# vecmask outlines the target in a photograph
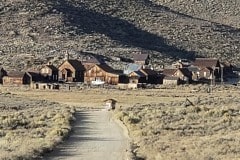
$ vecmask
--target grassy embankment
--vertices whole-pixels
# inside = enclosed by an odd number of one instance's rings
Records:
[[[128,107],[123,107],[117,110],[116,115],[127,127],[133,142],[132,148],[135,155],[139,158],[153,160],[181,159],[182,160],[194,159],[199,160],[208,159],[223,159],[228,160],[238,159],[240,155],[239,138],[240,120],[239,99],[238,97],[239,93],[238,88],[226,87],[216,87],[212,94],[205,93],[206,89],[205,87],[199,87],[194,97],[188,98],[193,104],[192,106],[188,101],[175,98],[181,96],[182,92],[189,90],[188,86],[187,88],[182,88],[182,91],[176,92],[174,98],[171,94],[173,100],[169,101],[147,104],[144,105],[140,104]]]
[[[71,122],[74,118],[73,114],[75,111],[75,109],[66,105],[61,105],[58,103],[50,102],[43,100],[30,100],[26,98],[19,98],[11,94],[0,93],[0,134],[0,159],[4,160],[9,159],[13,160],[16,159],[32,159],[38,157],[42,153],[46,151],[50,150],[60,142],[66,137],[71,129]]]

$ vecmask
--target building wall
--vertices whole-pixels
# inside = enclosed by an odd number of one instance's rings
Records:
[[[58,71],[51,71],[53,70],[49,68],[45,66],[45,67],[40,70],[40,74],[46,77],[47,79],[45,80],[50,81],[58,81]]]
[[[119,75],[115,74],[109,73],[103,70],[97,66],[95,64],[95,66],[86,71],[84,75],[84,82],[87,83],[91,83],[93,81],[98,80],[96,79],[103,81],[108,84],[118,84],[119,80]]]
[[[163,85],[178,85],[179,84],[179,80],[175,80],[163,79]]]
[[[30,77],[26,74],[22,77],[14,77],[4,76],[3,79],[3,85],[30,85],[31,83],[31,77]]]
[[[44,67],[40,70],[40,72],[42,75],[46,75],[51,76],[52,74],[52,70],[46,66]]]
[[[211,77],[210,78],[211,74],[210,70],[209,70],[205,68],[201,70],[199,75],[199,79],[200,78],[210,79]]]
[[[59,79],[65,79],[66,81],[75,82],[83,82],[84,80],[84,71],[79,71],[72,67],[72,65],[68,62],[67,61],[63,63],[59,68]],[[63,77],[63,72],[66,68],[67,69],[71,71],[72,72],[71,76],[66,79],[67,78]]]

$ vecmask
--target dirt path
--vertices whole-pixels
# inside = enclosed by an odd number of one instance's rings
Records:
[[[109,160],[127,160],[127,151],[129,147],[129,141],[127,137],[124,133],[124,129],[117,124],[112,118],[110,112],[106,111],[81,111],[76,114],[76,122],[74,126],[72,135],[62,144],[57,147],[54,151],[46,155],[43,159],[46,160],[102,160],[100,159]]]

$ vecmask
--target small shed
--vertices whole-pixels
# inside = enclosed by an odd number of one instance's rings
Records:
[[[179,77],[175,77],[165,76],[163,80],[163,85],[178,85],[179,83]]]
[[[3,85],[27,85],[31,84],[31,79],[32,79],[31,75],[27,72],[23,72],[13,71],[12,72],[8,72],[6,77],[5,75],[3,78]]]
[[[105,103],[105,109],[109,110],[114,109],[115,109],[117,101],[114,99],[108,99],[104,101]]]

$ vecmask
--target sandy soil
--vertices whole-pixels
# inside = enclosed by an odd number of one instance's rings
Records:
[[[60,145],[50,153],[49,153],[42,158],[45,160],[97,160],[101,159],[108,160],[127,160],[128,153],[129,147],[129,140],[126,134],[126,130],[120,126],[117,122],[112,119],[111,112],[105,111],[96,110],[92,111],[83,111],[77,112],[76,117],[76,122],[73,128],[73,132],[67,140],[64,143]]]

